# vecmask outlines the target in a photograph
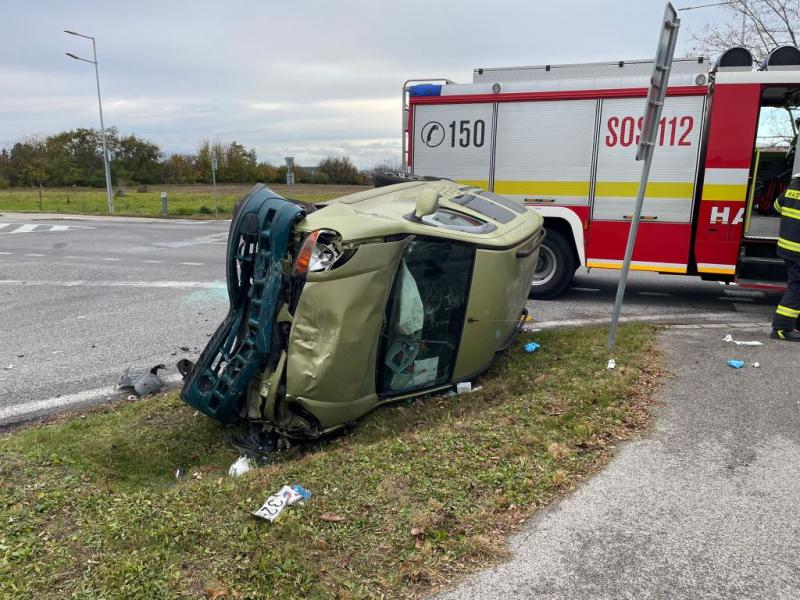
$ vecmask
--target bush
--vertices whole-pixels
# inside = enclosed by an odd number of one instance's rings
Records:
[[[202,214],[211,214],[213,211],[208,207],[204,205],[202,205],[199,209],[199,213]]]
[[[139,193],[147,193],[148,191],[148,186],[146,185],[139,185],[138,187],[137,185],[136,192]]]
[[[0,189],[7,189],[10,185],[10,184],[9,180],[4,178],[0,177]]]

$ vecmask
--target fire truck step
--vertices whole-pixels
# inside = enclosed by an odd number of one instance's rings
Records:
[[[774,257],[745,256],[744,256],[740,258],[740,262],[745,263],[753,264],[776,265],[782,266],[784,264],[784,260],[782,258]]]

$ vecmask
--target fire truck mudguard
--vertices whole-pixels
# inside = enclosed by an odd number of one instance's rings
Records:
[[[253,376],[266,360],[269,354],[276,308],[283,281],[282,263],[286,258],[292,227],[306,216],[302,208],[281,198],[263,185],[258,185],[240,202],[231,224],[227,252],[227,279],[230,307],[228,314],[187,376],[181,394],[186,402],[205,414],[224,423],[231,422],[236,416],[239,402]],[[188,371],[187,364],[182,369]]]

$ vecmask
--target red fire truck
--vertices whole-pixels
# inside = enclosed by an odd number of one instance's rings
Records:
[[[474,70],[473,84],[457,84],[447,80],[410,80],[403,87],[403,154],[407,171],[415,175],[446,177],[518,199],[544,217],[548,233],[531,290],[532,297],[553,298],[569,285],[578,267],[614,269],[621,268],[642,165],[635,160],[652,61],[622,62]],[[786,46],[774,50],[757,69],[750,54],[745,48],[732,48],[711,65],[706,58],[674,60],[631,269],[696,276],[754,287],[784,288],[786,275],[782,260],[775,256],[779,219],[770,205],[800,166],[795,163],[797,134],[796,110],[800,104],[800,49]]]

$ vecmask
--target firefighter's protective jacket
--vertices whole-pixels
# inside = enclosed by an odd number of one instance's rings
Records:
[[[795,174],[785,192],[775,200],[774,206],[777,212],[781,214],[781,219],[778,243],[777,254],[785,259],[800,261],[800,174]]]

